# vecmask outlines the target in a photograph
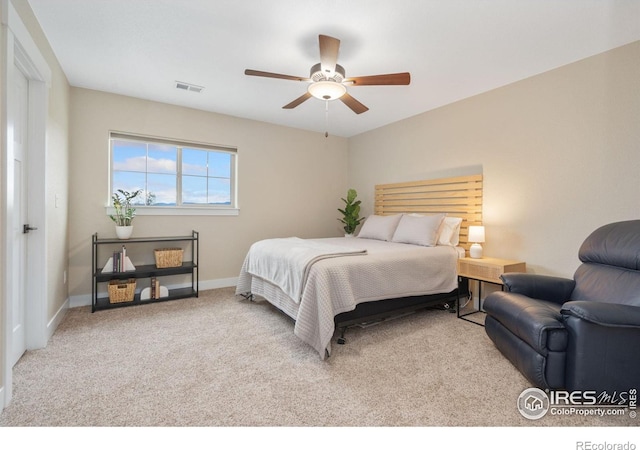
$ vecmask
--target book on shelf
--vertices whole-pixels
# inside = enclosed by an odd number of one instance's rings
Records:
[[[160,280],[156,277],[151,277],[150,280],[150,285],[149,290],[150,288],[149,297],[151,299],[158,299],[165,296],[163,292],[164,291],[160,285]]]
[[[136,269],[129,258],[126,253],[126,248],[123,244],[121,251],[114,251],[112,255],[108,260],[104,266],[102,270],[103,273],[115,273],[131,271],[135,271]]]
[[[150,282],[150,287],[151,291],[150,296],[151,299],[156,299],[156,292],[157,278],[155,277],[151,277]]]
[[[150,282],[150,287],[144,288],[141,292],[140,296],[140,300],[155,300],[167,297],[169,296],[168,288],[159,284],[159,280]]]

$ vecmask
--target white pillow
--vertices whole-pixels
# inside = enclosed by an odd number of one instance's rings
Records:
[[[403,215],[397,227],[392,239],[393,242],[403,243],[426,246],[435,246],[438,241],[438,234],[445,215],[446,214],[432,214],[423,216],[407,215]]]
[[[386,216],[370,215],[365,221],[358,235],[359,238],[378,239],[376,240],[390,241],[402,216],[401,214]]]
[[[438,240],[438,245],[455,246],[459,245],[459,237],[460,229],[462,218],[450,217],[445,217],[442,223]]]

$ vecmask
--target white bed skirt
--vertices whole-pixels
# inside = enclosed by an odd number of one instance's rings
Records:
[[[258,277],[252,277],[250,290],[248,291],[255,295],[262,297],[294,320],[296,320],[298,314],[299,304],[296,303],[278,287]]]

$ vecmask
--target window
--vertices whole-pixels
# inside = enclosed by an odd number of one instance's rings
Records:
[[[132,192],[140,190],[142,194],[133,202],[137,205],[155,210],[177,208],[199,208],[213,210],[227,210],[237,208],[235,190],[237,149],[198,143],[185,142],[116,133],[111,133],[110,138],[111,160],[111,193],[121,190]]]

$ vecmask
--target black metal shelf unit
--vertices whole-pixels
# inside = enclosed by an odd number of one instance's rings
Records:
[[[92,312],[100,310],[194,297],[198,297],[198,282],[199,234],[196,230],[189,236],[144,237],[122,240],[115,238],[98,238],[98,232],[92,236]],[[104,251],[100,253],[101,248],[112,248],[117,245],[127,245],[128,255],[136,255],[135,244],[155,244],[163,246],[172,242],[186,242],[191,248],[191,261],[182,261],[182,265],[175,267],[159,268],[154,264],[135,265],[135,270],[119,272],[104,272],[98,264],[107,260],[107,255]],[[191,275],[191,286],[170,289],[168,296],[158,298],[140,299],[141,289],[137,290],[132,301],[116,303],[111,303],[108,294],[99,294],[99,283],[108,283],[113,280],[144,279],[151,279],[155,277],[164,277],[174,275]]]

